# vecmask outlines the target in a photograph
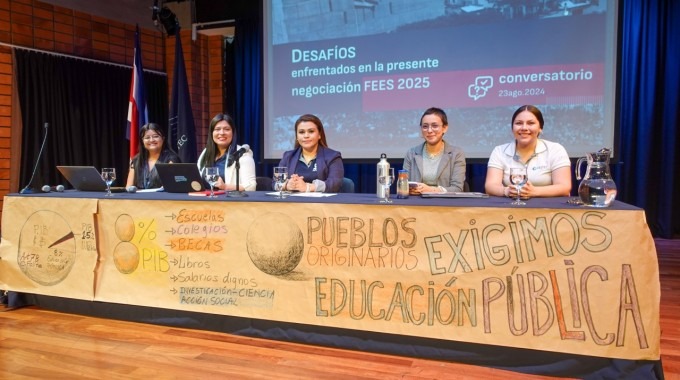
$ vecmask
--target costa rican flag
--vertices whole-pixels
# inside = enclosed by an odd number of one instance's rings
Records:
[[[126,137],[129,141],[130,158],[134,157],[138,152],[138,139],[139,129],[147,123],[148,117],[148,110],[146,104],[143,76],[143,71],[140,46],[139,28],[137,24],[135,35],[134,60],[132,77],[130,89],[128,114],[127,121]]]

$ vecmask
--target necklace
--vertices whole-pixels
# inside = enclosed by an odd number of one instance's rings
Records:
[[[428,149],[429,148],[425,147],[425,154],[427,158],[432,159],[436,158],[438,156],[443,152],[443,148],[439,149],[439,151],[435,153],[431,153]]]

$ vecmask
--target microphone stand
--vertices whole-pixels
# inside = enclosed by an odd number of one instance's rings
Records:
[[[22,194],[32,194],[33,192],[31,186],[33,182],[44,148],[46,141],[48,133],[48,129],[49,123],[46,122],[44,125],[45,132],[43,140],[33,170],[31,177],[28,183],[19,193]]]
[[[245,151],[241,153],[240,154],[237,150],[234,155],[235,162],[234,162],[236,173],[236,189],[231,191],[227,192],[226,196],[229,197],[248,197],[248,195],[244,191],[240,191],[239,177],[240,167],[240,158],[243,153],[245,153]]]

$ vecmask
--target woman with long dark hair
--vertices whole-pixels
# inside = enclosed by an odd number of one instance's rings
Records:
[[[181,160],[176,153],[169,149],[165,142],[165,135],[160,126],[155,123],[149,123],[140,128],[139,135],[138,153],[132,158],[127,180],[126,187],[135,186],[140,189],[160,188],[162,185],[155,167],[155,163],[179,163]]]
[[[233,119],[228,114],[222,113],[218,113],[211,121],[209,128],[209,133],[205,148],[202,152],[198,160],[198,167],[202,174],[204,168],[209,167],[218,167],[220,178],[215,187],[221,190],[236,190],[236,175],[234,155],[242,147],[237,144],[237,131],[234,125]],[[256,180],[255,165],[253,157],[253,152],[248,147],[239,158],[239,190],[252,191],[256,190]]]

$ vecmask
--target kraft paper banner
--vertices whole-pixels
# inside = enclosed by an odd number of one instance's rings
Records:
[[[343,328],[624,359],[659,359],[659,276],[654,244],[642,210],[497,208],[363,205],[272,202],[168,201],[110,200],[101,200],[96,218],[100,265],[78,250],[78,263],[60,284],[58,293],[54,285],[37,283],[16,268],[16,239],[23,243],[25,228],[4,228],[2,281],[11,289],[78,298],[83,297],[82,282],[70,279],[96,276],[89,293],[95,300]],[[22,199],[26,212],[14,207],[4,210],[3,219],[30,221],[30,226],[44,225],[40,218],[55,220],[50,202]],[[74,208],[70,221],[92,209],[90,200],[80,200],[84,205]],[[41,258],[49,252],[36,250]],[[61,232],[50,235],[59,240]]]

